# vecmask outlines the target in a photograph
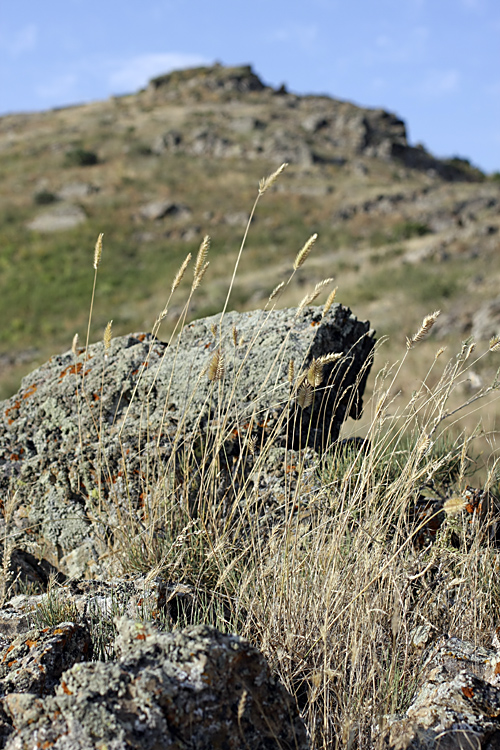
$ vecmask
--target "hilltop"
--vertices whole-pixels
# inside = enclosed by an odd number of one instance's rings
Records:
[[[285,161],[291,166],[261,203],[250,232],[230,307],[239,310],[258,308],[291,267],[297,250],[314,231],[320,235],[313,254],[282,298],[280,306],[293,306],[322,278],[334,275],[339,301],[351,307],[360,318],[369,318],[379,334],[393,335],[398,348],[424,315],[439,307],[443,312],[435,327],[438,341],[458,341],[472,333],[481,341],[496,331],[500,305],[497,301],[500,268],[497,260],[500,184],[462,158],[438,159],[421,146],[409,144],[404,120],[387,110],[364,108],[323,95],[301,96],[265,85],[249,66],[228,68],[219,65],[178,71],[152,79],[146,88],[137,93],[40,113],[10,115],[0,118],[0,226],[2,237],[0,289],[2,392],[5,397],[18,388],[20,376],[53,353],[68,348],[76,330],[84,335],[91,287],[93,246],[99,231],[105,234],[91,341],[99,338],[107,321],[113,318],[116,335],[150,327],[164,305],[175,272],[188,252],[195,252],[205,233],[212,235],[211,265],[190,309],[191,319],[220,311],[227,291],[228,277],[260,179]],[[171,309],[163,331],[171,330],[183,305],[179,300]],[[438,344],[431,341],[422,350],[422,373]]]

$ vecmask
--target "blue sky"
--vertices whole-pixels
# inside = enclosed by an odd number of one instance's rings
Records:
[[[299,93],[324,93],[367,106],[382,106],[405,119],[411,143],[421,142],[438,156],[461,155],[487,171],[500,170],[500,2],[496,0],[290,0],[190,0],[61,0],[5,2],[0,10],[0,113],[35,110],[104,98],[112,94],[132,92],[145,85],[149,78],[175,68],[218,62],[225,64],[251,63],[264,81],[276,86],[284,82],[290,90]]]

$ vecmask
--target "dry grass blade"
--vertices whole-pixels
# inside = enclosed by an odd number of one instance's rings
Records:
[[[275,182],[288,165],[288,163],[283,163],[276,171],[267,177],[260,180],[259,185],[259,195],[263,195]]]
[[[294,270],[298,270],[304,263],[309,255],[315,242],[316,242],[318,236],[315,232],[306,242],[298,253],[295,259],[294,264]]]
[[[172,284],[172,293],[176,290],[182,280],[185,273],[187,267],[191,259],[191,253],[189,253],[182,264],[177,273]]]
[[[420,328],[417,332],[412,338],[407,338],[407,348],[410,349],[417,343],[423,339],[429,332],[433,326],[437,318],[440,314],[439,310],[425,317]]]
[[[93,266],[96,271],[101,261],[103,243],[103,233],[100,233],[97,240],[95,245]]]

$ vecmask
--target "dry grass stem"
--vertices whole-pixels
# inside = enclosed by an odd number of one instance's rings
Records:
[[[289,164],[284,162],[276,171],[267,177],[260,180],[259,185],[259,196],[264,194],[276,181]]]

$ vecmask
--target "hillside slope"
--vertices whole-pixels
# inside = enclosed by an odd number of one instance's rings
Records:
[[[312,255],[280,299],[279,306],[295,305],[320,279],[333,276],[339,287],[338,300],[352,307],[359,319],[369,318],[380,335],[392,335],[386,356],[393,356],[427,313],[442,309],[434,334],[439,343],[425,342],[413,374],[424,373],[441,341],[453,344],[473,333],[478,340],[488,340],[500,320],[498,243],[500,184],[461,159],[440,160],[408,141],[404,121],[389,112],[363,108],[325,96],[299,96],[264,85],[248,65],[233,69],[216,66],[175,72],[152,80],[145,90],[130,95],[42,113],[11,115],[0,118],[0,227],[2,242],[0,253],[0,331],[1,395],[5,397],[18,388],[19,377],[56,351],[68,348],[75,332],[85,335],[92,280],[93,245],[99,232],[104,232],[104,252],[99,274],[91,340],[99,339],[106,322],[113,318],[115,334],[150,329],[167,298],[174,275],[188,252],[195,253],[206,232],[212,236],[211,265],[190,306],[190,319],[218,311],[224,303],[231,269],[260,179],[286,160],[290,165],[273,190],[263,197],[250,231],[229,307],[240,310],[262,306],[273,288],[288,275],[297,251],[313,232],[320,234]],[[173,328],[184,303],[182,284],[164,322],[163,335]],[[490,372],[490,363],[475,373],[481,382]]]

